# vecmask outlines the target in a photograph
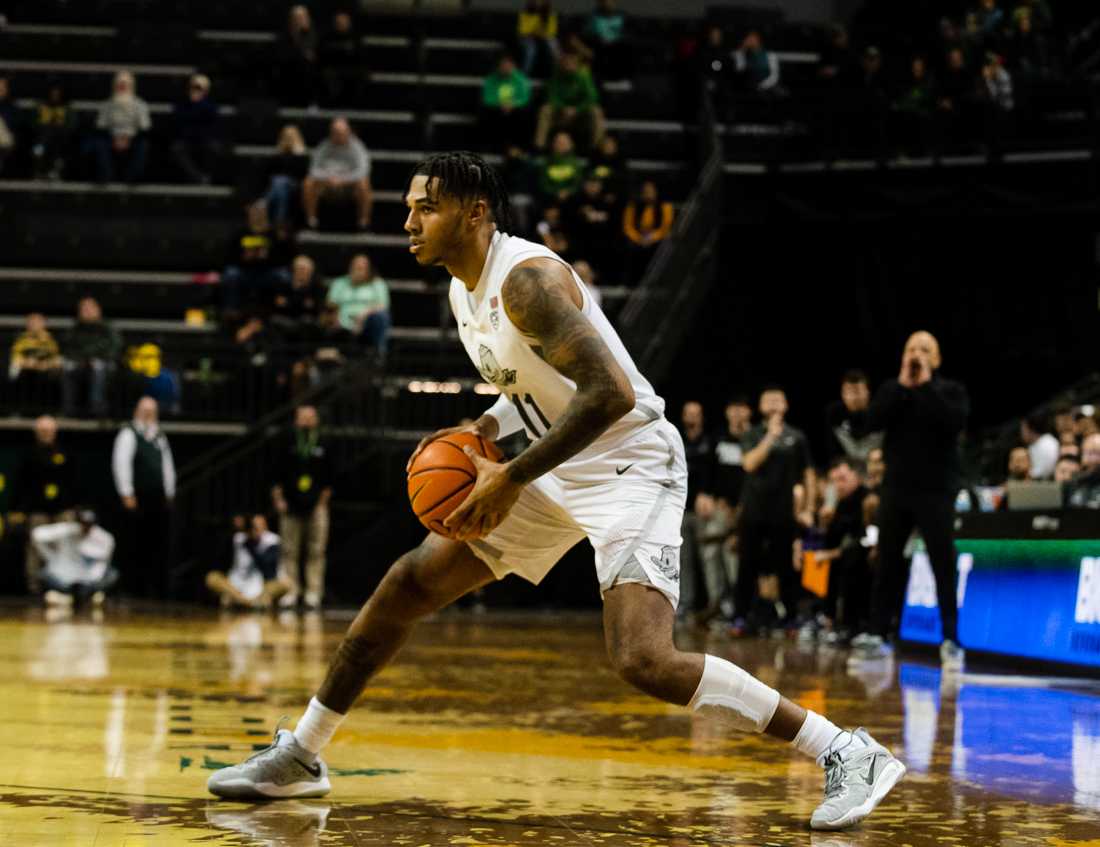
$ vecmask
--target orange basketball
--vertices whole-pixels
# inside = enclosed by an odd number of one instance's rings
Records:
[[[504,456],[492,442],[471,433],[461,432],[442,437],[428,444],[416,458],[408,472],[408,494],[413,511],[427,529],[449,538],[451,534],[442,521],[464,501],[476,480],[476,467],[463,451],[464,447],[469,446],[487,459],[498,463]]]

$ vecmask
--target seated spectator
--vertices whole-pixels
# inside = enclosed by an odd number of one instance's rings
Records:
[[[161,346],[153,343],[144,343],[128,349],[128,362],[132,381],[138,395],[142,397],[150,397],[156,400],[162,414],[172,416],[180,414],[182,403],[182,384],[178,373],[174,370],[163,367]]]
[[[818,79],[825,88],[834,89],[848,87],[857,76],[857,67],[855,57],[851,47],[848,30],[841,24],[835,23],[828,27],[828,39],[821,52],[817,72]]]
[[[1075,444],[1076,442],[1075,422],[1073,408],[1070,404],[1062,402],[1055,405],[1051,411],[1054,432],[1062,444],[1066,443],[1066,436],[1070,436]]]
[[[1034,82],[1047,78],[1051,72],[1050,48],[1045,35],[1036,27],[1033,16],[1027,7],[1022,7],[1024,13],[1014,15],[1014,27],[1006,44],[1008,62],[1014,74],[1026,82]]]
[[[563,203],[579,188],[583,175],[583,161],[575,154],[573,140],[567,132],[562,131],[555,134],[549,155],[540,158],[537,163],[537,185],[540,201],[544,203]]]
[[[309,325],[315,325],[321,308],[325,301],[324,286],[316,270],[314,261],[305,254],[295,257],[292,264],[289,289],[275,295],[272,322],[285,336],[296,339],[308,332]]]
[[[1007,465],[1007,482],[1018,482],[1029,481],[1033,476],[1029,448],[1020,446],[1012,449],[1009,454]]]
[[[972,13],[983,36],[987,38],[996,36],[1005,20],[1003,11],[997,5],[997,0],[979,0],[978,8]]]
[[[308,106],[315,102],[317,93],[318,63],[317,37],[309,10],[305,5],[296,5],[290,8],[286,27],[276,41],[273,66],[276,76],[273,81],[276,87],[278,99],[296,106]]]
[[[984,112],[984,139],[987,144],[997,148],[1001,147],[1008,128],[1007,120],[1015,108],[1013,82],[1011,76],[1004,67],[1001,57],[989,51],[985,56],[981,71],[982,82],[979,86],[977,100]]]
[[[631,252],[627,264],[630,275],[629,284],[638,284],[653,255],[662,242],[671,232],[674,216],[673,205],[660,197],[656,183],[647,179],[642,185],[638,197],[629,202],[623,212],[623,231]]]
[[[577,259],[572,264],[573,269],[584,284],[587,292],[594,303],[598,306],[602,306],[602,293],[597,283],[598,279],[598,275],[587,260],[583,259]]]
[[[390,300],[388,287],[385,281],[373,271],[370,259],[364,254],[357,254],[352,258],[347,275],[333,280],[328,292],[328,303],[339,307],[341,325],[355,335],[363,343],[384,356],[386,352],[390,325]]]
[[[294,206],[310,164],[309,154],[301,134],[296,125],[286,125],[280,130],[275,153],[267,167],[268,186],[265,200],[270,219],[276,228],[285,233],[290,231]]]
[[[107,591],[118,581],[118,571],[111,566],[115,547],[115,538],[98,524],[95,512],[89,509],[79,509],[76,520],[38,526],[32,532],[31,538],[45,564],[42,574],[42,583],[45,588],[44,599],[48,605],[68,606],[89,598],[93,606],[102,606]]]
[[[246,527],[244,518],[240,516],[234,519],[233,560],[227,571],[215,570],[207,573],[205,581],[207,588],[217,595],[223,608],[236,607],[262,609],[270,608],[276,600],[288,592],[291,586],[277,575],[281,549],[281,541],[278,535],[270,531],[265,516],[258,513],[251,516]]]
[[[36,596],[41,590],[41,571],[43,562],[36,545],[32,542],[33,531],[38,527],[72,520],[72,509],[76,501],[77,476],[73,457],[59,444],[57,420],[45,414],[34,421],[34,444],[22,455],[17,478],[18,484],[13,497],[12,524],[25,522],[28,532],[24,563],[27,592]]]
[[[1066,505],[1070,508],[1079,508],[1100,509],[1100,433],[1093,433],[1086,437],[1082,444],[1081,470],[1066,487]]]
[[[551,132],[557,130],[569,130],[583,140],[586,149],[594,146],[604,133],[604,115],[599,103],[599,95],[589,71],[581,66],[578,56],[574,53],[563,53],[554,74],[547,84],[547,100],[539,112],[534,145],[540,150],[544,150]]]
[[[972,111],[975,100],[975,79],[967,65],[962,49],[956,47],[949,50],[946,56],[946,65],[938,80],[936,95],[936,102],[940,124],[940,135],[948,144],[967,140],[972,132]]]
[[[519,12],[517,22],[517,36],[521,54],[521,66],[524,74],[530,76],[535,70],[540,56],[548,66],[558,61],[558,17],[549,0],[527,0],[525,9]]]
[[[575,252],[588,257],[599,273],[608,277],[614,269],[616,223],[613,203],[605,193],[602,181],[592,172],[584,178],[580,191],[575,193],[567,200],[563,210],[564,221]]]
[[[624,196],[626,181],[625,165],[621,156],[617,139],[610,135],[604,135],[599,141],[593,154],[589,159],[589,172],[599,179],[603,185],[604,192],[610,202],[618,208]]]
[[[1097,420],[1093,411],[1092,407],[1082,407],[1078,412],[1075,421],[1075,430],[1079,441],[1083,447],[1084,439],[1100,430]]]
[[[359,107],[365,103],[366,83],[369,77],[366,53],[362,38],[355,30],[352,15],[346,11],[337,11],[333,16],[331,30],[320,40],[319,59],[325,101],[328,105]]]
[[[503,53],[499,58],[496,68],[483,81],[481,99],[481,121],[485,149],[507,151],[512,154],[525,147],[530,136],[530,115],[531,87],[529,78],[519,69],[510,53]]]
[[[1082,468],[1077,457],[1070,455],[1065,455],[1060,457],[1055,467],[1053,480],[1064,485],[1073,481]]]
[[[1022,18],[1026,17],[1031,19],[1033,25],[1039,32],[1048,32],[1053,24],[1053,16],[1047,0],[1018,0],[1012,12],[1012,21],[1018,25]]]
[[[595,50],[593,74],[600,79],[623,79],[630,76],[630,55],[624,40],[626,22],[624,14],[615,8],[615,0],[597,0],[595,9],[586,22],[584,34]]]
[[[571,246],[562,221],[561,207],[556,203],[550,203],[543,208],[542,218],[536,225],[535,230],[539,241],[559,255],[565,258],[571,255]]]
[[[189,79],[187,98],[176,103],[174,112],[175,136],[171,146],[173,156],[182,173],[190,182],[198,184],[209,184],[223,148],[219,133],[218,120],[218,107],[210,98],[210,80],[206,75],[196,74]]]
[[[105,417],[107,413],[107,384],[109,376],[115,369],[122,347],[122,340],[116,330],[103,319],[101,307],[93,297],[84,297],[78,303],[77,320],[65,339],[64,350],[62,392],[62,415],[73,416],[78,409],[77,398],[79,383],[85,378],[88,382],[88,409],[95,417]]]
[[[96,179],[101,182],[115,181],[116,165],[123,165],[125,181],[133,183],[140,180],[144,173],[148,149],[147,134],[152,126],[147,102],[136,96],[133,76],[127,71],[119,71],[114,78],[112,96],[99,107],[96,123],[96,132],[89,140],[89,148],[95,164]]]
[[[242,308],[265,308],[279,291],[289,284],[289,267],[292,243],[273,229],[268,218],[265,203],[255,202],[246,207],[247,224],[231,237],[227,246],[225,269],[221,276],[221,302],[230,319]]]
[[[63,362],[57,342],[47,328],[44,314],[32,313],[26,317],[25,330],[16,337],[11,348],[8,378],[22,387],[18,394],[34,396],[43,393],[47,384],[54,384],[61,373]]]
[[[935,105],[933,86],[924,57],[916,56],[911,61],[908,76],[903,84],[899,94],[892,102],[893,127],[892,136],[895,147],[914,155],[922,155],[930,151],[932,139],[932,121]]]
[[[18,109],[10,94],[10,83],[8,77],[0,75],[0,174],[3,170],[5,160],[12,155],[16,148],[19,114]]]
[[[65,167],[65,159],[69,155],[77,124],[77,117],[67,98],[64,88],[59,84],[52,84],[48,90],[46,97],[36,106],[32,126],[32,153],[35,179],[59,180]]]
[[[780,71],[778,59],[774,54],[766,49],[759,31],[750,29],[737,50],[733,51],[734,68],[737,75],[741,78],[743,87],[747,90],[759,94],[778,94],[782,92],[780,84]]]
[[[1031,477],[1035,479],[1048,479],[1052,477],[1056,461],[1059,455],[1060,445],[1057,437],[1049,432],[1046,420],[1041,415],[1031,415],[1021,420],[1020,427],[1020,438],[1029,455]]]
[[[331,123],[328,138],[316,147],[312,157],[309,174],[302,185],[303,204],[307,225],[311,230],[319,227],[318,208],[321,201],[354,201],[357,213],[357,227],[366,230],[370,225],[373,200],[370,176],[371,162],[367,149],[353,133],[347,119],[335,118]]]
[[[844,457],[834,460],[828,476],[829,482],[835,494],[835,505],[821,507],[821,523],[825,530],[824,549],[815,553],[818,561],[826,560],[831,563],[824,612],[833,625],[835,636],[828,641],[846,643],[853,634],[863,631],[868,622],[871,576],[867,550],[861,543],[866,531],[867,500],[871,495],[863,483],[863,473],[859,463]]]

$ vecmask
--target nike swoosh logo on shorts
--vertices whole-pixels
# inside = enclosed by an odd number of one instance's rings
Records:
[[[616,467],[616,474],[621,476],[623,474],[632,467],[633,467],[633,463],[632,463],[620,468]]]

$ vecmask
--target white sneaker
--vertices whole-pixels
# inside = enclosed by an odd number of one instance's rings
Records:
[[[965,650],[952,640],[946,639],[940,644],[940,656],[942,669],[946,671],[962,671],[965,666]]]
[[[878,637],[866,632],[861,632],[852,638],[849,645],[853,648],[862,648],[868,641]]]
[[[831,745],[824,762],[826,780],[824,800],[812,814],[810,825],[814,830],[834,830],[847,828],[860,822],[870,814],[904,775],[907,768],[884,747],[876,742],[864,729],[858,728],[850,735],[843,731],[832,743],[845,742],[835,749]],[[853,737],[863,742],[864,746],[856,750],[851,750]]]
[[[105,601],[105,593],[102,591],[96,591],[91,595],[90,600],[93,607],[98,608],[102,607]]]
[[[69,594],[51,589],[44,592],[44,599],[47,604],[53,606],[73,606],[73,598]]]
[[[327,765],[319,758],[313,756],[299,745],[290,730],[278,729],[272,744],[240,764],[217,771],[209,777],[207,788],[213,795],[229,799],[254,800],[288,798],[322,797],[331,791]]]
[[[312,610],[320,609],[321,603],[321,598],[319,594],[308,592],[304,595],[304,604],[307,609]]]
[[[867,635],[858,647],[854,646],[848,661],[849,666],[878,662],[892,661],[894,657],[894,650],[892,645],[881,637],[876,635]]]
[[[281,608],[293,608],[297,606],[298,600],[298,595],[293,593],[288,593],[280,597],[278,603]]]

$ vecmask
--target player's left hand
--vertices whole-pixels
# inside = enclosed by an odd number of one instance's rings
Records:
[[[463,541],[481,538],[491,533],[504,519],[519,497],[523,486],[512,481],[507,473],[508,463],[497,463],[484,458],[468,447],[463,450],[474,464],[477,471],[477,478],[474,487],[466,498],[443,522],[444,526],[452,532],[452,538]]]

